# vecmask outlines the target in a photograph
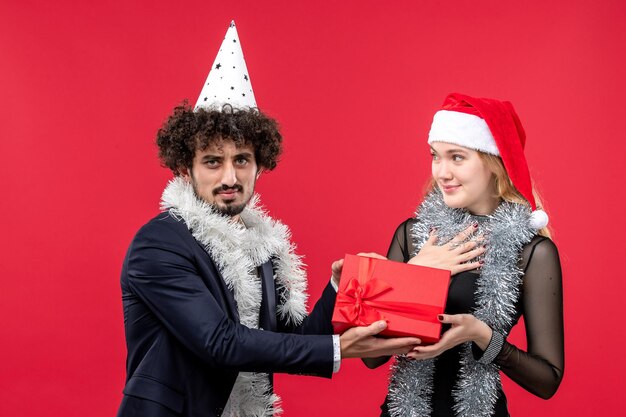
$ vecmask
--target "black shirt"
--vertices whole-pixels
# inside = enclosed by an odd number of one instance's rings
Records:
[[[516,310],[515,323],[524,315],[528,350],[526,352],[507,342],[494,361],[509,378],[530,392],[542,398],[549,398],[555,393],[563,376],[564,364],[564,348],[561,269],[557,248],[549,238],[537,236],[523,248],[519,266],[524,272],[522,287]],[[434,385],[432,399],[432,416],[454,416],[452,392],[457,381],[460,364],[461,344],[439,356],[435,363]],[[457,314],[472,313],[476,307],[475,292],[479,271],[473,270],[454,275],[451,280],[446,307],[446,314]],[[414,250],[411,237],[411,229],[417,220],[413,217],[402,223],[397,229],[387,255],[390,260],[406,262],[412,257]],[[505,393],[500,392],[493,415],[499,417],[508,416]],[[474,351],[479,357],[482,353],[478,347],[474,345]],[[386,403],[382,407],[384,416],[388,415]]]

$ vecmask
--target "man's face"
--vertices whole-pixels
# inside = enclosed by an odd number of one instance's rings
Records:
[[[254,192],[255,183],[261,172],[256,165],[253,146],[236,146],[233,141],[226,139],[212,144],[206,149],[196,151],[191,170],[182,170],[182,176],[191,183],[197,197],[212,205],[221,213],[236,218],[243,210],[251,198]]]

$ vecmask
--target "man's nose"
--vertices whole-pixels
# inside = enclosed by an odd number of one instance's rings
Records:
[[[224,165],[221,182],[223,186],[224,185],[225,185],[229,187],[233,187],[237,182],[236,171],[235,167],[232,164],[228,163]]]

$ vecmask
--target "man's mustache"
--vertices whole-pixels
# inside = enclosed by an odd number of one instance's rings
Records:
[[[213,195],[217,195],[221,192],[229,191],[233,191],[242,192],[243,188],[240,184],[236,184],[232,186],[223,185],[214,189],[213,191]]]

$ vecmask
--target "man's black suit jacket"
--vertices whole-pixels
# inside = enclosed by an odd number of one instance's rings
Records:
[[[284,322],[276,314],[277,293],[274,285],[271,261],[259,267],[263,291],[260,319],[261,331],[240,325],[234,299],[211,258],[187,228],[184,222],[174,219],[167,212],[159,215],[140,229],[130,246],[123,264],[121,282],[127,350],[127,379],[118,417],[197,416],[220,416],[239,371],[300,373],[331,377],[333,364],[332,326],[330,322],[336,292],[328,285],[310,315],[297,327]]]

